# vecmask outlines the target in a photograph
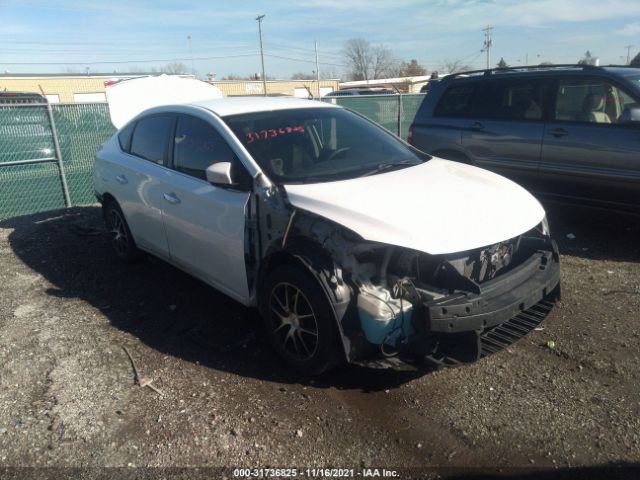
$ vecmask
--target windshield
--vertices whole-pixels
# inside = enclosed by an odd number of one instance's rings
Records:
[[[634,84],[636,88],[640,89],[640,75],[630,75],[626,77]]]
[[[428,157],[407,146],[392,135],[357,115],[342,108],[303,108],[270,112],[261,112],[224,117],[225,121],[260,166],[272,180],[278,183],[311,183],[347,179],[422,163]]]

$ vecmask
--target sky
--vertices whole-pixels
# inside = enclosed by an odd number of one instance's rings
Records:
[[[400,61],[414,59],[431,71],[442,70],[446,62],[458,60],[473,67],[486,67],[486,53],[482,52],[485,26],[492,26],[491,66],[495,66],[501,57],[510,65],[537,64],[541,62],[576,63],[587,49],[604,64],[626,63],[628,44],[632,57],[640,51],[640,0],[354,0],[260,1],[242,2],[210,0],[0,0],[0,72],[27,73],[101,72],[105,73],[143,71],[177,61],[194,68],[200,78],[211,72],[219,79],[231,74],[247,76],[261,71],[257,15],[265,15],[262,24],[266,76],[286,79],[296,72],[312,73],[315,69],[315,44],[317,40],[321,78],[344,78],[348,69],[342,52],[345,42],[352,38],[364,38],[374,45],[386,45]]]

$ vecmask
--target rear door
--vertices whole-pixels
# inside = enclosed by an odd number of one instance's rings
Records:
[[[544,109],[550,87],[548,80],[532,78],[494,78],[480,84],[472,105],[470,119],[466,121],[462,136],[462,144],[474,164],[505,176],[533,191],[538,191],[537,172],[540,160],[542,139],[544,131]]]
[[[143,118],[123,130],[120,135],[121,148],[125,151],[118,155],[118,161],[110,163],[108,177],[109,187],[122,209],[136,243],[140,247],[162,257],[168,257],[168,247],[163,223],[161,195],[162,181],[170,171],[167,167],[168,159],[168,149],[175,118],[173,114],[157,114]]]
[[[245,262],[245,228],[246,210],[250,192],[248,188],[234,189],[215,186],[206,181],[205,169],[215,162],[233,162],[234,174],[239,177],[243,167],[224,138],[208,120],[196,116],[180,114],[177,121],[172,149],[172,170],[165,180],[162,193],[164,218],[171,258],[175,264],[204,280],[239,301],[246,304],[249,296]]]
[[[639,188],[640,180],[640,129],[637,123],[624,122],[621,118],[625,108],[639,104],[640,100],[637,95],[604,78],[584,76],[557,80],[551,121],[546,125],[540,167],[540,178],[546,192],[552,197],[581,204],[599,204],[613,208],[623,208],[640,204]]]

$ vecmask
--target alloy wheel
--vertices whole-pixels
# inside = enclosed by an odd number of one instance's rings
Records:
[[[272,289],[269,302],[271,325],[276,338],[284,350],[299,362],[311,359],[315,354],[318,348],[318,325],[316,316],[310,303],[302,291],[291,283],[279,283]]]
[[[112,208],[109,214],[109,223],[111,228],[110,232],[112,235],[112,243],[117,253],[122,257],[126,256],[129,248],[127,230],[123,219],[119,211]]]

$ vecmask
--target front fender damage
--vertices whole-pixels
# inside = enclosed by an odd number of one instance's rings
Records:
[[[347,362],[381,365],[396,364],[398,358],[413,362],[417,360],[444,365],[481,358],[483,353],[497,351],[496,342],[502,348],[532,330],[546,315],[540,315],[542,302],[552,302],[559,293],[559,261],[556,246],[540,226],[513,239],[472,251],[435,255],[386,244],[367,241],[348,229],[322,217],[290,205],[283,190],[275,188],[256,198],[259,229],[259,245],[255,256],[261,259],[257,284],[258,290],[262,279],[278,263],[292,261],[304,266],[315,276],[332,307]]]

